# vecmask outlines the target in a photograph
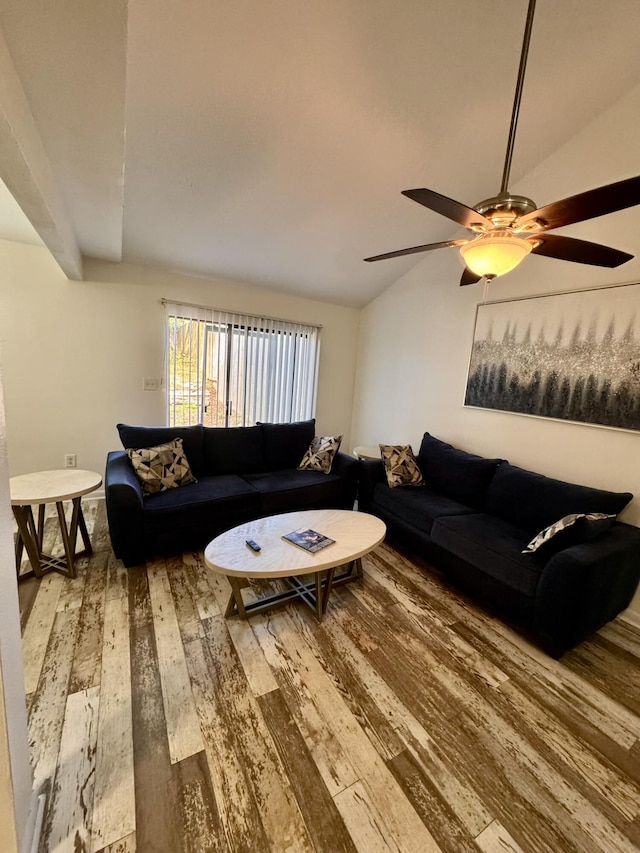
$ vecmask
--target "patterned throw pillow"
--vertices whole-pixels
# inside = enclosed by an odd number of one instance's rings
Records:
[[[312,470],[321,471],[325,473],[330,473],[334,456],[338,452],[342,439],[342,435],[337,436],[318,436],[314,438],[298,466],[298,470]]]
[[[594,513],[570,514],[544,529],[533,538],[522,552],[524,554],[534,553],[543,548],[546,551],[557,551],[590,540],[610,528],[616,516],[610,514]]]
[[[390,488],[408,485],[413,486],[420,486],[424,485],[423,477],[415,459],[411,446],[392,446],[379,444],[388,484]]]
[[[131,461],[142,488],[144,495],[154,494],[184,485],[197,482],[193,475],[188,461],[183,449],[183,441],[180,437],[172,441],[152,447],[137,449],[127,448],[126,452]]]

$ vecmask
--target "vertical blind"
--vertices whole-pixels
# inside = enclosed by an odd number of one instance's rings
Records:
[[[165,301],[166,315],[166,378],[168,422],[171,426],[203,423],[208,426],[242,426],[259,422],[290,422],[315,416],[320,338],[320,327]]]

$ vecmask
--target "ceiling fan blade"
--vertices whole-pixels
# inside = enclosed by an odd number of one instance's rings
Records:
[[[398,257],[411,254],[424,252],[442,248],[462,245],[469,241],[465,239],[445,241],[421,245],[365,258],[365,261],[370,262]]]
[[[562,260],[611,268],[616,267],[630,260],[634,256],[625,252],[595,243],[558,235],[544,234],[540,236],[541,243],[532,249],[532,253]]]
[[[473,272],[466,266],[460,281],[460,286],[464,286],[474,284],[479,281],[482,277]]]
[[[518,219],[514,226],[518,229],[533,219],[543,222],[545,230],[560,227],[600,216],[640,204],[640,175],[592,190],[549,204]]]
[[[430,209],[452,220],[465,227],[470,228],[474,225],[481,225],[488,229],[492,227],[492,222],[474,209],[434,191],[424,188],[402,190],[402,194]]]

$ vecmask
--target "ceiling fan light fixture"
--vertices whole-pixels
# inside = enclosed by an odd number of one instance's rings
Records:
[[[505,274],[517,267],[532,250],[532,244],[528,241],[507,230],[502,230],[482,235],[462,246],[460,251],[466,267],[480,277],[493,278]]]
[[[469,240],[452,240],[412,247],[369,257],[365,261],[375,261],[464,244],[460,250],[465,266],[460,286],[474,284],[481,278],[488,280],[512,271],[532,251],[544,256],[577,263],[612,268],[631,260],[632,255],[609,247],[565,236],[545,234],[551,230],[640,205],[640,175],[603,186],[537,208],[536,203],[528,197],[510,194],[508,186],[536,0],[529,0],[500,191],[495,195],[471,207],[425,187],[403,190],[403,195],[474,233]]]

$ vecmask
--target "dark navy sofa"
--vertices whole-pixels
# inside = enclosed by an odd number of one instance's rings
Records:
[[[184,427],[154,427],[117,425],[124,448],[150,447],[182,437],[184,451],[197,482],[143,497],[141,486],[127,455],[123,450],[110,452],[107,457],[105,477],[106,505],[111,542],[116,556],[128,567],[141,563],[148,557],[200,549],[218,534],[243,522],[277,513],[316,508],[353,508],[357,489],[359,461],[344,453],[336,453],[330,473],[296,469],[314,436],[315,420],[287,424],[262,424],[248,427],[210,428],[199,425]]]
[[[619,513],[633,497],[628,493],[615,493],[567,483],[513,466],[501,459],[486,459],[455,448],[425,433],[417,459],[426,485],[388,488],[382,462],[366,459],[361,464],[358,509],[378,515],[386,524],[390,538],[440,567],[453,580],[499,614],[520,625],[554,658],[582,641],[629,605],[640,579],[640,529],[617,521],[596,538],[555,551],[551,544],[531,555],[521,552],[536,534],[565,516],[575,513]]]

